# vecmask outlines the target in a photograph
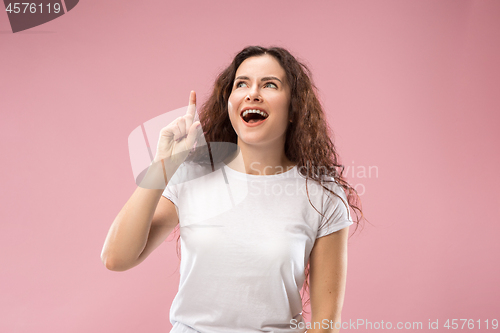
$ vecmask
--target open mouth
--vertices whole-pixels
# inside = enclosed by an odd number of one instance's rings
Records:
[[[268,116],[268,114],[264,111],[257,109],[246,109],[248,110],[244,110],[241,114],[242,119],[246,122],[249,123],[254,123],[265,120]]]

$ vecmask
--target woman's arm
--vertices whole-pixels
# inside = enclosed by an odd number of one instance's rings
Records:
[[[347,267],[347,244],[349,227],[346,227],[338,231],[317,239],[310,255],[310,284],[311,324],[316,322],[321,324],[316,324],[321,327],[326,326],[322,324],[328,322],[329,329],[312,329],[307,331],[307,333],[318,333],[322,332],[335,333],[340,331],[334,327],[336,322],[340,322],[345,290]]]
[[[101,260],[109,270],[118,271],[124,271],[136,266],[140,263],[157,247],[165,240],[178,223],[178,217],[174,204],[169,200],[161,196],[163,190],[147,189],[138,187],[131,197],[122,209],[111,226],[101,253]]]
[[[174,204],[165,198],[161,198],[168,181],[185,159],[194,144],[201,125],[199,121],[193,122],[196,111],[196,95],[193,90],[190,94],[189,103],[185,116],[179,117],[161,130],[156,155],[140,184],[114,220],[107,235],[100,258],[108,269],[118,271],[127,270],[139,264],[168,236],[178,223],[178,215]]]

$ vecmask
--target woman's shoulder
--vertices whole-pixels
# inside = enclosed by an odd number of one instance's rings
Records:
[[[185,183],[199,178],[207,175],[214,171],[211,165],[207,165],[202,163],[198,163],[191,161],[184,161],[178,168],[174,174],[169,182],[169,184],[173,185],[177,185]]]
[[[344,189],[340,183],[336,180],[334,176],[325,174],[320,176],[316,179],[309,177],[307,177],[299,173],[296,174],[305,181],[303,182],[307,182],[307,187],[314,189],[317,194],[331,196],[332,192],[342,197],[345,197]]]

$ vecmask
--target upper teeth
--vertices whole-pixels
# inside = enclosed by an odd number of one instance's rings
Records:
[[[266,118],[268,117],[267,113],[264,112],[260,110],[254,109],[249,109],[251,110],[246,110],[242,113],[242,117],[244,117],[248,114],[251,113],[256,113],[261,115]]]

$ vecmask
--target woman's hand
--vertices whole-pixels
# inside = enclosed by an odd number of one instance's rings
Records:
[[[183,163],[189,152],[193,147],[201,126],[199,121],[193,122],[196,112],[196,93],[191,90],[187,111],[185,115],[176,119],[161,130],[155,158],[153,162],[158,162],[165,159],[169,164],[173,164],[177,167]]]
[[[189,104],[185,115],[177,118],[168,125],[161,129],[155,157],[148,169],[144,177],[138,185],[143,188],[150,189],[164,189],[168,182],[173,176],[178,167],[183,163],[194,145],[198,136],[203,134],[200,121],[193,122],[196,112],[196,95],[194,91],[190,92]]]

